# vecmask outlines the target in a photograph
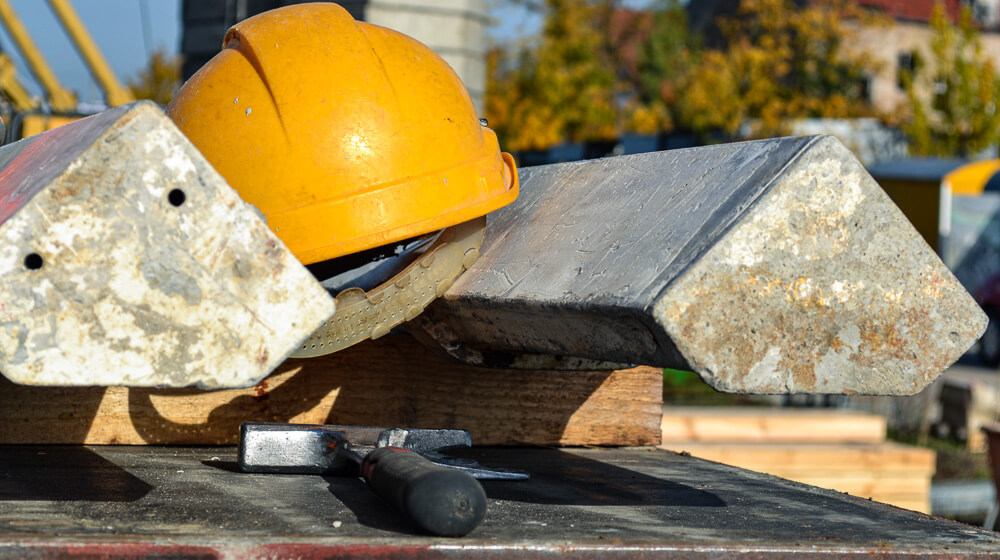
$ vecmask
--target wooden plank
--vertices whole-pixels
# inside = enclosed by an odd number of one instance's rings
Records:
[[[848,149],[831,137],[794,137],[721,145],[529,168],[520,172],[520,199],[490,216],[480,260],[430,309],[438,325],[428,332],[452,331],[441,342],[471,347],[530,352],[691,369],[719,391],[775,394],[802,393],[912,394],[921,390],[967,350],[986,328],[985,314]]]
[[[900,481],[887,483],[880,481],[870,481],[846,479],[817,479],[775,475],[790,480],[817,487],[829,489],[859,497],[873,500],[924,513],[931,513],[930,504],[930,479],[929,475],[925,480]],[[905,491],[897,491],[897,489],[912,484],[912,489]],[[891,486],[887,488],[882,488],[887,484]]]
[[[677,451],[685,451],[697,457],[766,472],[772,469],[798,469],[821,470],[835,468],[862,469],[876,471],[881,470],[934,472],[936,454],[931,450],[887,442],[879,444],[806,445],[802,444],[685,444],[664,443],[663,447]]]
[[[929,495],[931,483],[930,477],[925,476],[882,477],[877,475],[869,476],[860,475],[839,477],[835,476],[795,476],[788,473],[774,472],[769,474],[811,485],[847,492],[853,495],[865,497],[881,495],[907,496],[913,498],[918,498]]]
[[[869,479],[873,480],[878,479],[892,480],[899,479],[912,479],[926,476],[934,471],[929,469],[912,467],[904,468],[899,468],[889,465],[885,468],[871,468],[867,469],[860,467],[855,468],[849,465],[833,465],[826,469],[767,467],[767,472],[774,475],[797,480],[807,477],[815,479]]]
[[[689,453],[693,456],[772,475],[823,488],[827,488],[926,513],[930,511],[930,484],[935,468],[936,454],[930,450],[887,442],[876,444],[841,444],[833,445],[811,444],[736,444],[678,443],[666,442],[661,447]]]
[[[875,501],[885,503],[900,508],[928,514],[931,512],[931,506],[929,498],[925,499],[913,499],[905,497],[883,496],[878,499],[871,497]]]
[[[85,388],[81,389],[23,387],[4,382],[0,390],[0,443],[176,444],[235,444],[240,423],[247,420],[468,429],[477,445],[651,445],[659,443],[662,370],[644,367],[618,371],[539,371],[488,369],[460,364],[438,352],[428,350],[407,336],[389,336],[320,358],[287,361],[255,388],[206,392],[194,389]]]
[[[885,441],[886,421],[883,416],[851,411],[836,411],[781,409],[748,407],[681,407],[665,406],[661,425],[664,442],[681,443],[687,442],[698,443],[879,443]]]

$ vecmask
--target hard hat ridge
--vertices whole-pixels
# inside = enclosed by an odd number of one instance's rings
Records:
[[[184,85],[166,111],[242,197],[259,208],[275,231],[303,263],[310,264],[421,235],[476,218],[511,202],[518,194],[517,176],[512,157],[501,153],[494,133],[480,123],[467,91],[453,70],[432,50],[399,32],[353,20],[344,8],[331,3],[293,5],[261,14],[239,23],[227,32],[224,49]]]

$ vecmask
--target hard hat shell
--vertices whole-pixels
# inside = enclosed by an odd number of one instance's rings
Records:
[[[289,6],[254,16],[232,27],[225,36],[223,50],[186,82],[167,108],[168,115],[240,195],[265,215],[269,225],[304,264],[310,264],[428,233],[481,216],[514,200],[519,192],[514,158],[500,151],[495,133],[481,124],[466,89],[447,63],[426,46],[398,32],[354,20],[344,9],[330,2]]]

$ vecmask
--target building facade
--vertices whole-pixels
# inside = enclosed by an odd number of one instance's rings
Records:
[[[870,77],[869,92],[873,105],[879,110],[890,111],[908,101],[902,79],[904,73],[913,69],[918,59],[926,61],[934,60],[930,42],[933,34],[930,22],[935,0],[864,0],[859,3],[882,12],[894,20],[894,25],[887,27],[858,28],[855,48],[870,53],[879,64],[878,72]],[[981,30],[980,38],[984,54],[992,58],[996,67],[1000,70],[1000,0],[949,0],[944,3],[949,15],[954,21],[964,5],[969,5]]]
[[[485,70],[486,31],[489,20],[487,12],[486,0],[341,0],[336,2],[349,11],[356,19],[399,31],[422,42],[434,50],[448,62],[463,81],[478,109],[483,109],[486,79]],[[300,3],[309,0],[184,0],[182,6],[182,38],[181,52],[184,58],[183,78],[187,79],[220,50],[225,31],[233,24],[258,13],[283,6]]]
[[[1000,69],[1000,0],[854,0],[858,4],[881,13],[893,21],[893,25],[886,27],[856,27],[857,36],[850,46],[870,55],[878,68],[877,72],[870,76],[867,89],[870,101],[879,111],[891,111],[908,101],[901,78],[902,74],[912,68],[918,58],[927,61],[932,60],[931,41],[933,34],[930,22],[935,4],[942,1],[950,18],[955,21],[965,6],[969,6],[980,28],[984,54],[993,58],[996,68]],[[735,16],[741,0],[700,0],[688,2],[688,13],[692,32],[704,34],[707,46],[720,46],[721,36],[714,22],[718,16]],[[801,5],[825,0],[794,0]]]

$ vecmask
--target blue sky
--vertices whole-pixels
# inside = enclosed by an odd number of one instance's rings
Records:
[[[180,0],[71,0],[74,7],[121,81],[136,74],[145,64],[148,52],[158,47],[174,52],[179,50]],[[46,2],[42,0],[9,0],[12,6],[63,85],[76,92],[81,102],[101,100],[102,94]],[[14,60],[22,83],[35,94],[39,91],[29,71],[6,32],[4,28],[0,32],[0,48]],[[148,16],[143,26],[143,10]]]

